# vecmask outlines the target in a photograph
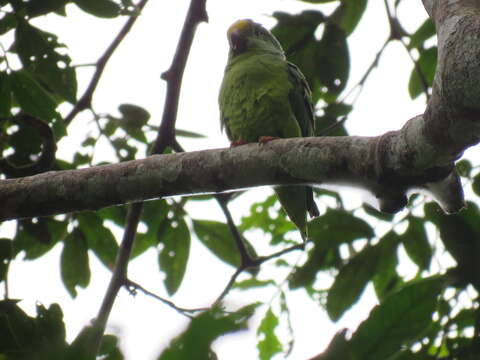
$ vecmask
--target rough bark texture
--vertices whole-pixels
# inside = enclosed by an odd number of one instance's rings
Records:
[[[155,155],[145,159],[117,164],[70,171],[50,172],[24,178],[4,180],[0,182],[0,219],[48,215],[81,210],[93,210],[106,206],[166,196],[215,192],[265,185],[309,183],[313,184],[328,183],[360,186],[373,192],[383,203],[382,208],[386,211],[396,211],[405,205],[405,191],[409,188],[438,180],[445,176],[451,168],[415,169],[407,163],[399,163],[395,172],[383,166],[390,157],[388,148],[395,145],[399,150],[403,131],[380,137],[337,137],[285,139],[273,141],[263,145],[251,144],[231,149],[221,149],[166,155]]]
[[[251,144],[232,149],[221,149],[169,155],[158,155],[142,160],[72,171],[50,172],[30,177],[0,181],[0,220],[47,215],[91,209],[166,196],[225,191],[263,185],[308,183],[313,184],[329,183],[354,185],[368,189],[378,198],[381,210],[394,212],[406,205],[406,191],[418,188],[428,189],[446,212],[455,212],[463,207],[463,193],[459,179],[454,170],[454,161],[460,157],[465,149],[479,142],[480,138],[480,3],[472,0],[424,0],[425,7],[435,23],[438,35],[438,64],[431,98],[424,114],[409,120],[401,130],[390,132],[379,137],[334,137],[276,140],[263,145]]]

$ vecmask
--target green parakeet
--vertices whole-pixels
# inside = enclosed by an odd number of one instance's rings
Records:
[[[304,76],[297,66],[287,61],[283,50],[277,39],[261,25],[250,20],[238,20],[228,30],[227,35],[230,47],[228,60],[219,96],[222,129],[225,128],[227,135],[233,146],[249,143],[270,141],[275,138],[305,137],[314,135],[314,113],[311,97],[311,92]],[[307,221],[307,210],[311,217],[319,216],[319,212],[313,198],[312,188],[307,186],[282,186],[274,188],[279,200],[289,217],[299,229],[303,239],[307,239],[306,225]]]

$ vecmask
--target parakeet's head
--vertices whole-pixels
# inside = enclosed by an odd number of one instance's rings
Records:
[[[230,47],[230,59],[246,52],[270,52],[284,56],[283,50],[278,40],[266,29],[261,25],[249,19],[242,20],[238,20],[228,28],[227,35]]]

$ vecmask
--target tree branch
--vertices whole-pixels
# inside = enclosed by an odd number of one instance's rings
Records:
[[[231,233],[235,243],[241,259],[240,263],[240,267],[248,267],[252,264],[253,260],[248,251],[245,244],[241,234],[235,224],[230,211],[228,208],[228,203],[231,198],[230,194],[217,194],[214,196],[222,211],[227,221],[227,224]],[[175,151],[181,153],[185,152],[185,151],[179,142],[175,140],[172,146]]]
[[[205,6],[207,0],[193,0],[190,5],[175,54],[170,67],[167,71],[162,74],[162,78],[167,80],[167,92],[162,120],[161,124],[158,130],[156,143],[154,145],[152,153],[157,154],[163,153],[168,146],[172,146],[175,139],[175,122],[177,114],[181,83],[184,71],[197,25],[201,22],[208,22],[208,18]]]
[[[139,284],[127,279],[125,282],[125,286],[129,287],[129,291],[135,294],[138,289],[145,294],[154,298],[165,304],[173,309],[179,313],[187,317],[192,318],[191,314],[192,314],[209,310],[211,308],[185,308],[177,306],[176,304],[148,290]]]
[[[455,149],[460,151],[472,144],[464,141],[463,149],[458,143],[444,143],[442,148],[431,147],[432,140],[427,141],[428,134],[421,129],[424,125],[423,116],[410,119],[403,129],[376,137],[331,137],[280,139],[263,145],[250,144],[230,149],[220,149],[164,155],[155,155],[145,159],[78,170],[50,172],[24,178],[0,180],[0,203],[6,204],[0,208],[0,220],[37,216],[43,216],[74,211],[98,209],[102,207],[168,196],[219,192],[265,185],[312,184],[343,184],[365,188],[376,196],[382,211],[396,212],[406,205],[406,192],[419,187],[431,191],[446,212],[458,211],[463,205],[463,194],[459,179],[454,170],[454,162],[460,154],[451,151]]]

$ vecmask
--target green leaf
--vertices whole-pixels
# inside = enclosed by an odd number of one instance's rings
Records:
[[[76,286],[84,287],[88,286],[90,279],[90,273],[88,253],[88,248],[83,235],[77,228],[73,232],[68,235],[64,241],[64,245],[61,256],[61,272],[62,280],[66,288],[72,297],[75,298],[77,294]]]
[[[187,329],[181,334],[171,341],[170,346],[156,359],[161,360],[196,359],[201,360],[214,359],[210,348],[212,343],[219,337],[231,333],[246,329],[248,326],[248,321],[254,313],[255,309],[259,304],[252,304],[242,308],[235,312],[231,313],[224,313],[220,308],[215,307],[207,311],[192,319]]]
[[[67,222],[54,220],[50,218],[41,217],[43,218],[27,219],[20,220],[19,226],[19,230],[15,236],[13,245],[15,254],[17,254],[23,250],[25,253],[25,259],[33,260],[43,255],[53,248],[58,241],[62,240],[66,233]]]
[[[317,10],[306,10],[298,14],[293,15],[285,12],[274,12],[273,16],[277,20],[277,24],[271,29],[272,34],[280,41],[287,55],[290,55],[302,50],[302,48],[308,44],[307,40],[314,41],[315,39],[314,34],[317,28],[325,19],[323,13]],[[303,64],[295,62],[298,66],[302,66],[302,72],[303,70]]]
[[[327,302],[327,310],[330,317],[333,321],[337,320],[358,300],[366,285],[372,278],[377,268],[378,262],[378,252],[376,247],[368,247],[356,256],[341,269],[328,293]]]
[[[333,209],[328,209],[326,213],[310,222],[308,225],[308,233],[314,242],[321,242],[330,239],[334,239],[336,244],[349,243],[357,239],[367,239],[372,238],[375,234],[371,226],[365,221],[345,211]]]
[[[342,267],[328,293],[327,300],[327,311],[331,319],[334,321],[338,320],[359,298],[368,282],[371,280],[379,268],[382,257],[389,256],[396,250],[398,238],[395,233],[389,233],[381,239],[377,245],[373,246],[368,246],[350,260],[346,265]]]
[[[411,98],[414,99],[421,94],[425,92],[424,80],[427,86],[431,87],[435,73],[437,60],[437,47],[435,46],[421,52],[419,59],[417,61],[417,66],[414,66],[409,81],[408,90]],[[423,75],[421,76],[419,75],[419,71]]]
[[[301,267],[296,269],[290,280],[289,285],[292,289],[312,284],[316,278],[317,272],[322,270],[340,266],[341,260],[339,253],[339,245],[346,243],[350,243],[357,239],[368,239],[374,237],[374,231],[368,223],[361,219],[356,217],[350,213],[339,210],[330,209],[323,215],[315,219],[308,224],[308,231],[309,235],[313,241],[314,247],[309,254],[308,261]]]
[[[175,129],[175,134],[177,137],[196,138],[206,138],[206,136],[205,135],[190,131],[179,129]]]
[[[17,122],[18,129],[14,133],[9,136],[8,140],[11,146],[15,151],[13,155],[8,158],[14,164],[18,166],[29,164],[31,164],[32,155],[36,155],[41,152],[42,144],[42,140],[37,131],[34,127],[27,124],[23,122]]]
[[[2,35],[13,29],[17,26],[17,15],[14,13],[6,13],[0,20],[0,35]]]
[[[61,308],[56,304],[52,304],[48,309],[41,305],[37,305],[37,317],[30,317],[17,305],[15,300],[5,300],[0,302],[0,335],[0,349],[2,355],[5,355],[5,359],[62,359],[67,347],[65,339],[65,327],[63,321],[63,314]]]
[[[282,243],[289,243],[285,237],[286,233],[296,229],[292,222],[287,217],[286,213],[283,211],[277,211],[276,206],[278,202],[276,195],[272,195],[263,201],[255,203],[251,206],[249,215],[245,217],[242,217],[239,229],[241,231],[260,229],[271,237],[270,244],[275,245]]]
[[[343,120],[344,117],[348,115],[353,108],[352,106],[344,103],[336,103],[329,103],[326,107],[322,108],[323,112],[323,116],[317,116],[315,122],[315,130],[316,136],[344,136],[348,135],[346,130],[343,124],[339,124],[339,121]]]
[[[132,258],[137,257],[151,247],[155,247],[158,242],[158,236],[161,235],[161,231],[166,230],[170,227],[170,221],[166,218],[169,210],[169,206],[165,200],[161,199],[149,201],[144,203],[141,219],[142,223],[147,227],[147,233],[137,233],[137,235],[132,253]]]
[[[472,189],[478,197],[479,195],[480,197],[480,173],[473,178],[472,187]]]
[[[451,255],[457,263],[457,275],[463,284],[471,283],[478,291],[480,288],[480,275],[478,271],[478,265],[480,261],[480,224],[478,220],[480,217],[480,211],[478,205],[472,202],[467,202],[467,207],[457,214],[446,215],[439,209],[437,205],[432,203],[426,204],[424,210],[426,219],[434,223],[438,228],[440,233],[440,237],[446,249]]]
[[[213,254],[226,263],[236,267],[240,265],[240,257],[236,246],[228,225],[220,222],[208,220],[199,220],[193,219],[193,227],[195,232],[202,244],[208,248]]]
[[[313,358],[316,360],[354,360],[350,351],[349,343],[346,339],[347,328],[337,332],[330,342],[327,349],[320,355]]]
[[[112,269],[115,263],[117,253],[118,249],[118,245],[112,232],[103,225],[103,221],[100,216],[93,212],[84,212],[76,215],[79,225],[79,229],[84,234],[89,249],[91,249],[100,260],[107,268]]]
[[[132,127],[140,128],[146,124],[150,118],[150,113],[145,109],[137,105],[125,103],[120,105],[119,105],[118,109],[122,116],[121,120],[122,120],[125,126]]]
[[[60,115],[55,111],[57,104],[53,97],[45,91],[31,75],[28,71],[23,70],[10,73],[10,82],[13,93],[21,109],[26,112],[43,120],[48,122],[57,117]]]
[[[34,17],[47,14],[58,10],[67,4],[71,0],[30,0],[27,4],[27,12],[30,17]]]
[[[52,129],[55,139],[57,139],[58,140],[67,135],[67,128],[65,123],[63,119],[59,117],[56,117],[51,124]]]
[[[337,1],[339,0],[300,0],[300,1],[308,3],[327,3]]]
[[[9,77],[6,72],[0,72],[0,117],[9,117],[11,114],[12,99],[11,92],[11,87]]]
[[[460,176],[469,178],[472,170],[472,165],[470,161],[466,159],[462,159],[455,164],[455,167],[457,171]]]
[[[474,327],[476,322],[477,314],[477,310],[472,308],[468,309],[463,309],[451,320],[452,324],[456,324],[458,329],[461,330],[470,327]]]
[[[269,308],[261,322],[258,328],[257,332],[257,336],[260,340],[257,345],[259,353],[259,358],[262,360],[268,360],[272,358],[275,354],[282,352],[282,345],[275,333],[275,330],[279,323],[277,316],[273,312],[271,308]]]
[[[5,280],[7,274],[9,263],[13,258],[13,244],[11,240],[9,239],[4,238],[0,238],[0,282]]]
[[[316,66],[316,75],[320,81],[323,87],[326,87],[328,91],[321,90],[323,93],[322,98],[328,103],[334,102],[341,91],[345,88],[349,75],[350,65],[349,50],[345,32],[336,23],[328,23],[325,28],[322,38],[316,51],[316,62],[322,66]]]
[[[408,46],[409,49],[417,48],[423,46],[424,42],[435,35],[435,27],[432,20],[429,18],[410,36],[410,40]]]
[[[381,251],[379,255],[379,261],[377,266],[377,270],[372,280],[378,298],[381,302],[388,294],[397,289],[402,284],[402,280],[396,272],[396,268],[398,264],[397,247],[400,241],[400,236],[393,231],[391,231],[384,235],[380,241],[382,242]]]
[[[118,4],[111,0],[74,0],[74,3],[84,11],[98,17],[109,18],[113,18],[117,17],[120,13],[121,8]]]
[[[117,336],[111,335],[104,335],[102,338],[99,350],[97,355],[105,357],[101,359],[110,360],[123,360],[124,358],[119,348],[119,341]]]
[[[379,211],[367,204],[365,204],[364,203],[363,208],[367,214],[375,217],[382,220],[390,222],[393,219],[395,215],[393,214],[383,212]]]
[[[124,226],[127,214],[127,207],[125,206],[113,206],[109,207],[103,208],[97,211],[97,214],[105,220],[109,220],[113,221],[116,225],[120,226]]]
[[[273,34],[280,42],[285,51],[288,60],[298,66],[306,78],[313,91],[313,99],[315,103],[318,99],[316,88],[321,87],[317,78],[316,73],[318,65],[316,61],[315,56],[319,43],[315,36],[315,32],[320,24],[324,22],[325,18],[322,12],[315,10],[306,10],[298,14],[291,14],[283,12],[274,12],[273,15],[277,20],[277,24],[271,30]]]
[[[57,35],[43,31],[31,25],[27,22],[21,21],[15,31],[15,48],[19,56],[24,67],[40,85],[44,90],[57,98],[68,101],[72,104],[76,102],[76,97],[77,85],[75,69],[70,66],[71,60],[68,55],[63,55],[57,52],[57,48],[66,48],[63,44],[58,43],[58,39]]]
[[[407,230],[401,237],[404,246],[407,253],[412,260],[422,270],[426,270],[429,268],[433,253],[433,251],[429,243],[426,231],[424,227],[424,220],[420,218],[412,216],[408,216],[409,224]]]
[[[47,342],[50,343],[47,347],[51,346],[55,348],[61,349],[66,346],[65,337],[66,339],[66,333],[65,326],[63,322],[63,313],[59,305],[55,303],[52,303],[47,310],[42,304],[37,304],[36,308],[37,312],[37,332],[39,329],[39,333],[43,335],[42,338],[48,336]]]
[[[354,31],[365,11],[367,4],[367,0],[357,0],[353,1],[349,0],[342,0],[340,5],[334,12],[331,16],[331,20],[339,25],[343,30],[347,37]]]
[[[376,306],[371,312],[369,317],[358,328],[350,340],[351,347],[356,359],[385,359],[402,349],[402,345],[407,345],[421,337],[423,332],[432,322],[432,315],[437,305],[437,299],[444,286],[443,278],[434,277],[411,282],[406,285],[396,292],[388,296],[382,304]]]
[[[233,288],[244,290],[255,288],[264,287],[271,285],[276,285],[275,281],[271,280],[260,280],[256,278],[251,278],[238,282],[236,282],[233,286]]]
[[[168,294],[173,295],[178,289],[184,277],[189,256],[190,248],[190,233],[186,222],[182,219],[178,220],[175,220],[170,223],[171,225],[167,231],[162,232],[162,235],[158,239],[158,243],[163,244],[163,246],[159,254],[159,263],[160,269],[166,274],[165,284]]]

